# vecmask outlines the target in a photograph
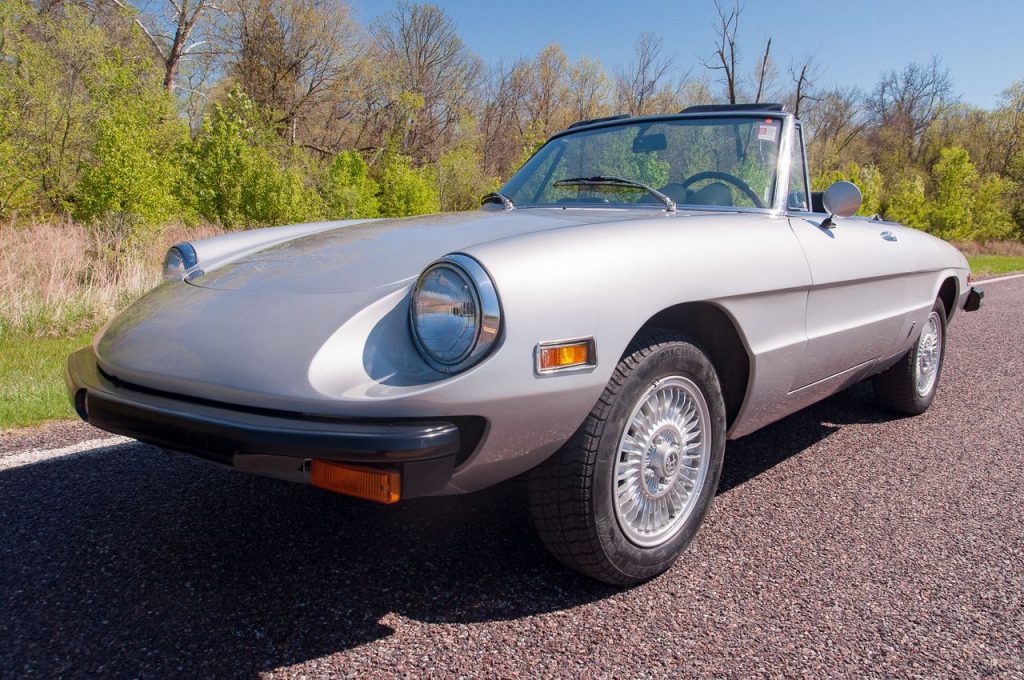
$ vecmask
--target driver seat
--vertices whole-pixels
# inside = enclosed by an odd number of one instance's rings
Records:
[[[688,193],[685,203],[693,205],[705,205],[729,207],[733,207],[732,192],[729,187],[720,182],[714,182],[698,190]]]

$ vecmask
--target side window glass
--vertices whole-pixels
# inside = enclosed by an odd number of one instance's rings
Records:
[[[797,127],[796,143],[792,147],[792,161],[790,165],[790,172],[788,206],[790,210],[806,212],[810,210],[808,193],[805,179],[806,175],[805,171],[803,143],[799,127]]]

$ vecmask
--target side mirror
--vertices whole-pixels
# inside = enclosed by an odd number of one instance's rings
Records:
[[[855,214],[860,208],[862,201],[862,195],[860,190],[855,184],[845,181],[836,181],[823,194],[822,201],[825,211],[830,215],[822,222],[821,227],[830,228],[834,226],[833,218],[837,216],[842,217],[848,217]]]

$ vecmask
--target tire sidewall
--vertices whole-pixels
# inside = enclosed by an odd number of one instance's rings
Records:
[[[947,319],[944,304],[938,299],[929,313],[935,312],[939,318],[940,349],[935,379],[928,394],[922,397],[918,392],[916,384],[916,369],[918,358],[920,335],[914,345],[911,356],[910,375],[912,393],[917,406],[922,412],[928,409],[934,400],[939,388],[946,352],[946,335]]]
[[[604,428],[598,442],[592,486],[593,505],[599,542],[610,562],[630,579],[643,579],[659,574],[672,563],[693,539],[716,493],[724,458],[726,423],[724,403],[719,382],[710,362],[704,354],[694,346],[683,341],[659,345],[630,371],[622,389],[610,408]],[[655,381],[671,375],[681,375],[693,381],[703,394],[709,409],[711,429],[710,465],[695,506],[683,526],[671,540],[658,546],[646,548],[633,544],[621,530],[614,508],[613,482],[620,441],[628,420],[638,400]]]

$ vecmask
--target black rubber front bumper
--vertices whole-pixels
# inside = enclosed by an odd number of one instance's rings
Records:
[[[983,304],[984,292],[982,288],[972,286],[969,291],[964,304],[964,310],[968,312],[979,310]]]
[[[474,419],[362,419],[316,416],[232,405],[169,394],[125,383],[101,370],[91,347],[70,355],[65,377],[74,406],[80,417],[96,427],[172,451],[190,454],[231,466],[238,456],[257,455],[320,460],[397,469],[402,473],[402,498],[429,494],[446,486],[456,465],[478,441],[483,426]]]

